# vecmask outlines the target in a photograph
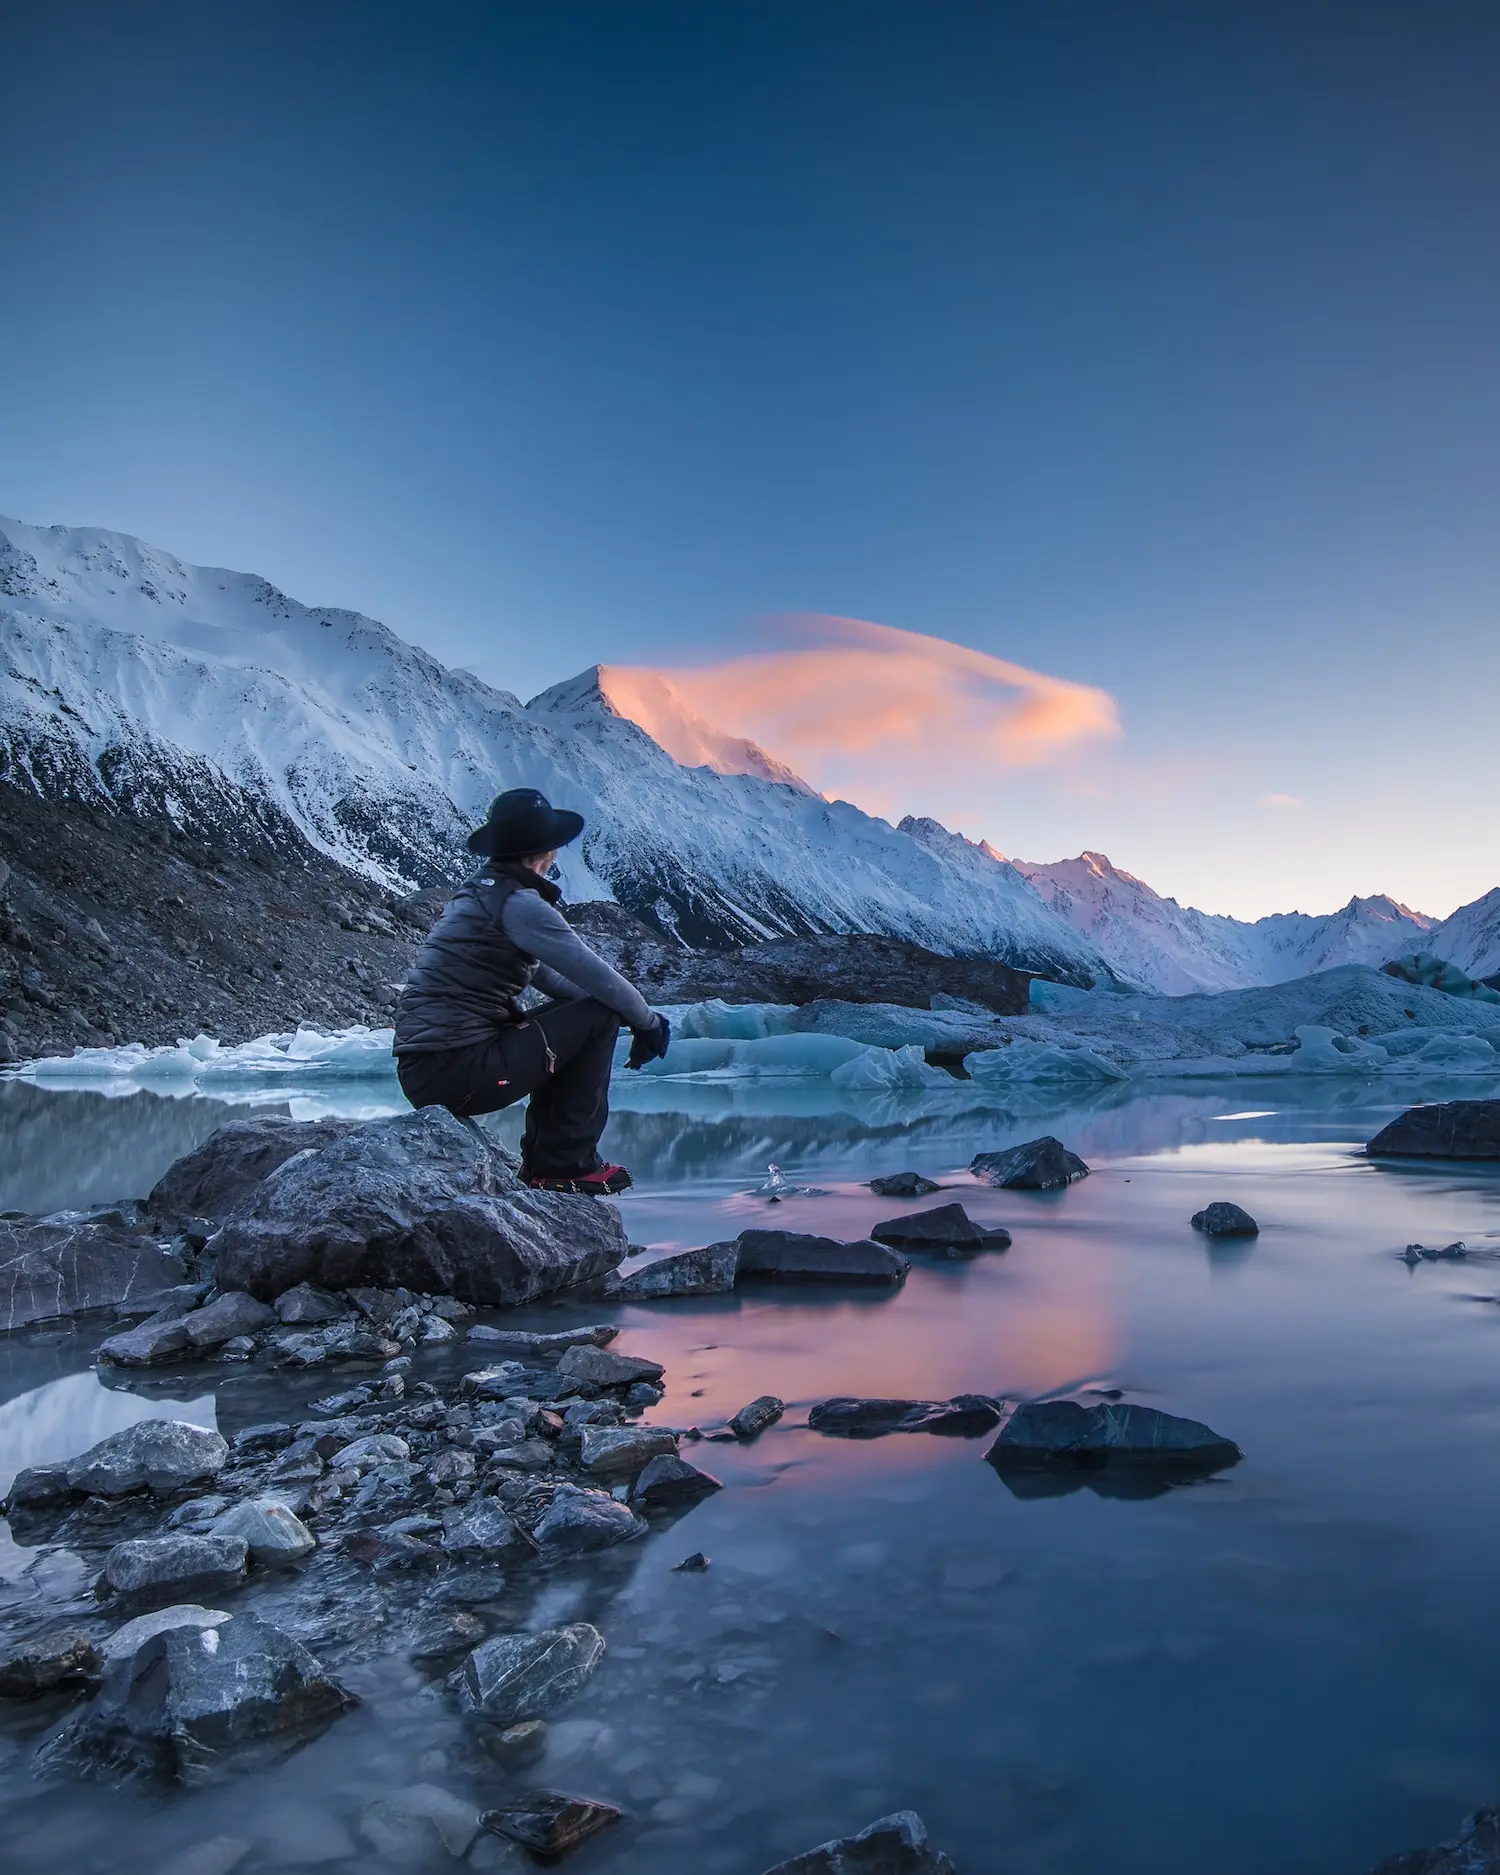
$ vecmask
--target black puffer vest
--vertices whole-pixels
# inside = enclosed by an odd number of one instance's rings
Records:
[[[412,965],[397,1010],[393,1051],[399,1056],[459,1049],[493,1040],[498,1030],[517,1019],[515,1000],[530,983],[538,961],[518,948],[505,933],[502,920],[505,903],[516,890],[536,890],[552,905],[562,897],[558,887],[517,863],[491,863],[449,899]]]

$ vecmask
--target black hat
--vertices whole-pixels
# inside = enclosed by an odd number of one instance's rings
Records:
[[[586,823],[575,811],[554,809],[538,790],[518,787],[499,794],[492,803],[486,823],[469,836],[467,844],[469,851],[499,860],[525,858],[562,847],[578,837]]]

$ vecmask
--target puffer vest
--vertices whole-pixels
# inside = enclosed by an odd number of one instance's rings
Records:
[[[397,1006],[393,1052],[398,1056],[460,1049],[491,1041],[499,1030],[519,1017],[514,1001],[528,987],[538,962],[516,946],[503,929],[503,911],[508,898],[518,890],[536,890],[552,905],[562,897],[557,886],[519,865],[491,863],[474,879],[461,886],[445,906],[418,953]]]

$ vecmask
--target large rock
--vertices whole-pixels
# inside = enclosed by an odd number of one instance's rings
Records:
[[[610,1299],[629,1302],[726,1293],[733,1289],[739,1267],[739,1246],[735,1241],[717,1243],[667,1257],[614,1280],[609,1291]]]
[[[1404,1852],[1385,1858],[1371,1871],[1371,1875],[1500,1875],[1500,1807],[1485,1806],[1464,1820],[1457,1839],[1430,1848]]]
[[[147,1206],[153,1216],[171,1224],[200,1220],[220,1221],[281,1165],[301,1151],[320,1151],[349,1132],[358,1123],[342,1118],[299,1123],[283,1116],[263,1115],[232,1122],[218,1129],[190,1153],[174,1162],[148,1195]]]
[[[1047,1190],[1058,1189],[1088,1175],[1090,1169],[1082,1159],[1065,1147],[1054,1136],[1044,1136],[1001,1152],[981,1153],[971,1162],[970,1171],[990,1184],[1001,1188]]]
[[[106,1339],[98,1349],[99,1358],[107,1362],[127,1367],[157,1365],[177,1360],[187,1353],[191,1345],[183,1317],[174,1315],[166,1318],[156,1316]]]
[[[1012,1240],[1009,1231],[1001,1227],[984,1227],[971,1219],[961,1204],[955,1202],[884,1221],[870,1230],[870,1237],[877,1242],[905,1251],[923,1252],[940,1251],[972,1252],[1008,1249]]]
[[[910,1198],[926,1196],[936,1192],[941,1188],[939,1184],[914,1171],[907,1171],[885,1176],[869,1181],[869,1189],[878,1196],[889,1198]]]
[[[645,1534],[647,1526],[642,1518],[608,1492],[560,1484],[545,1512],[532,1528],[532,1537],[546,1557],[585,1553],[613,1546]]]
[[[195,1535],[180,1532],[133,1539],[114,1544],[105,1557],[103,1579],[111,1591],[124,1598],[179,1598],[194,1594],[215,1594],[240,1586],[246,1577],[248,1555],[245,1538],[237,1535]]]
[[[544,1358],[559,1355],[571,1347],[583,1345],[604,1346],[618,1335],[619,1330],[616,1324],[595,1324],[563,1331],[545,1332],[496,1328],[488,1324],[476,1324],[467,1331],[467,1339],[504,1354]]]
[[[1255,1236],[1259,1234],[1259,1227],[1255,1219],[1241,1207],[1229,1201],[1214,1201],[1191,1217],[1192,1227],[1212,1237],[1243,1236]]]
[[[304,1281],[334,1291],[362,1285],[448,1295],[479,1306],[513,1306],[609,1273],[628,1248],[616,1207],[594,1199],[531,1190],[521,1183],[509,1159],[479,1130],[436,1106],[357,1127],[320,1151],[290,1159],[252,1191],[214,1237],[219,1283],[268,1301]]]
[[[581,1432],[581,1463],[584,1470],[597,1476],[621,1478],[635,1476],[651,1460],[660,1455],[676,1455],[679,1436],[669,1428],[650,1426],[629,1426],[585,1425]]]
[[[103,1659],[109,1661],[132,1656],[145,1641],[174,1628],[184,1627],[198,1630],[222,1626],[232,1618],[227,1612],[190,1604],[179,1604],[138,1615],[115,1630],[107,1637],[100,1650]]]
[[[200,1776],[235,1747],[306,1731],[356,1703],[305,1647],[267,1622],[247,1612],[217,1627],[178,1626],[154,1636],[106,1667],[98,1695],[45,1744],[37,1757],[45,1768],[69,1769],[83,1775],[120,1778]]]
[[[244,1500],[215,1518],[211,1527],[212,1534],[244,1540],[251,1561],[266,1567],[285,1566],[303,1559],[317,1547],[317,1539],[286,1504],[277,1498],[268,1496]]]
[[[909,1271],[909,1262],[899,1252],[869,1240],[845,1242],[817,1235],[774,1229],[750,1229],[739,1234],[739,1274],[786,1280],[829,1280],[899,1284]]]
[[[721,1481],[674,1454],[662,1454],[652,1458],[642,1470],[631,1488],[630,1503],[643,1512],[676,1510],[685,1508],[722,1488]]]
[[[603,1635],[587,1623],[579,1623],[534,1634],[502,1634],[474,1649],[453,1679],[461,1706],[499,1726],[543,1715],[573,1696],[595,1672],[606,1650]]]
[[[169,1290],[182,1284],[187,1271],[181,1254],[156,1240],[115,1223],[81,1213],[62,1213],[46,1218],[0,1218],[0,1333],[41,1321],[104,1308],[131,1313],[148,1313]]]
[[[1208,1471],[1232,1465],[1243,1456],[1239,1447],[1199,1422],[1131,1403],[1103,1403],[1089,1408],[1069,1399],[1024,1403],[1013,1408],[985,1457],[999,1469],[1096,1468],[1110,1465]]]
[[[474,1497],[453,1517],[444,1534],[444,1548],[454,1553],[492,1556],[529,1553],[530,1547],[524,1535],[501,1503],[493,1497]]]
[[[107,1437],[67,1464],[65,1476],[69,1492],[114,1498],[145,1489],[161,1494],[175,1493],[209,1481],[223,1468],[228,1456],[228,1445],[218,1433],[180,1420],[145,1420]]]
[[[619,1354],[584,1343],[568,1349],[558,1364],[558,1374],[566,1379],[601,1388],[628,1386],[640,1381],[659,1382],[665,1373],[664,1366],[646,1358]]]
[[[1368,1156],[1407,1156],[1464,1159],[1500,1159],[1500,1100],[1464,1100],[1412,1107],[1385,1127],[1366,1146]]]
[[[955,1875],[954,1864],[946,1855],[931,1849],[925,1825],[915,1812],[901,1811],[877,1820],[855,1836],[829,1842],[775,1866],[765,1875]]]
[[[854,1438],[872,1438],[898,1432],[921,1432],[974,1438],[992,1429],[1001,1419],[1001,1405],[989,1396],[961,1395],[944,1402],[838,1396],[811,1408],[808,1421],[810,1429],[827,1435]]]
[[[275,1310],[242,1291],[230,1290],[221,1293],[205,1306],[182,1318],[182,1326],[189,1342],[195,1350],[209,1350],[242,1335],[252,1335],[277,1324],[278,1316]]]

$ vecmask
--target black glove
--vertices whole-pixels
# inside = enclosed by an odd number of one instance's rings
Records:
[[[671,1030],[668,1020],[658,1012],[650,1028],[636,1031],[626,1066],[631,1069],[640,1070],[647,1062],[666,1056],[670,1042]]]

